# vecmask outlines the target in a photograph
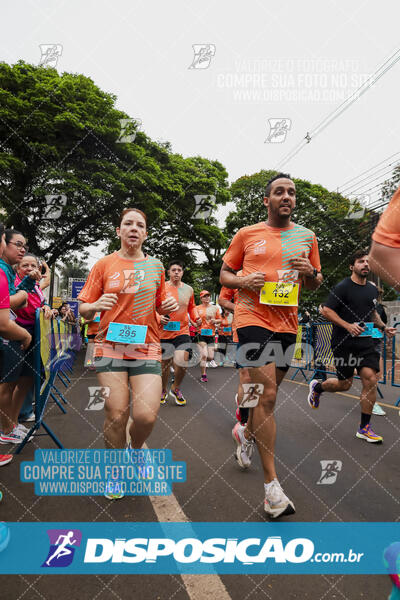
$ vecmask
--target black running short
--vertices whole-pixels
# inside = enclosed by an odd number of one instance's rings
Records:
[[[35,377],[34,352],[34,341],[32,337],[31,343],[26,351],[22,350],[21,345],[21,341],[12,341],[4,340],[0,341],[0,383],[16,383],[20,377]]]
[[[162,360],[167,360],[173,357],[175,350],[181,350],[185,351],[189,353],[189,361],[192,357],[193,352],[192,347],[193,343],[191,338],[188,334],[183,334],[173,338],[165,339],[161,339]]]
[[[239,341],[236,354],[236,360],[238,364],[238,368],[247,368],[264,366],[271,363],[275,363],[277,368],[285,372],[289,370],[294,352],[296,341],[296,334],[274,332],[262,327],[256,326],[247,326],[249,327],[238,328],[237,333]]]
[[[199,334],[198,339],[199,342],[203,342],[207,344],[207,345],[214,344],[215,344],[215,340],[214,336],[206,336]]]
[[[343,380],[352,378],[354,375],[354,371],[356,368],[358,375],[363,367],[367,367],[372,368],[375,372],[379,372],[379,365],[380,355],[374,343],[368,346],[360,347],[352,346],[349,344],[340,343],[332,349],[335,361],[335,366],[338,379]]]

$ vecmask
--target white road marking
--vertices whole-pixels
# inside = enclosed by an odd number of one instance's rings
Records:
[[[231,597],[219,576],[216,574],[192,575],[186,574],[179,574],[182,579],[188,595],[191,600],[202,600],[207,597],[212,598],[218,598],[218,600],[231,600]],[[151,502],[159,523],[170,522],[190,522],[188,518],[182,509],[175,495],[173,494],[167,496],[148,496]],[[130,442],[129,429],[132,421],[129,417],[127,428],[127,442]],[[195,538],[197,537],[194,531],[190,535]],[[148,449],[146,444],[142,447]]]

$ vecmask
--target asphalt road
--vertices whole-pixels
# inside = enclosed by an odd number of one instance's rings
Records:
[[[279,393],[276,414],[278,433],[276,452],[279,478],[284,489],[294,502],[297,512],[285,521],[395,521],[400,519],[399,437],[400,411],[388,408],[386,417],[374,417],[374,429],[385,437],[382,445],[368,444],[354,437],[360,416],[357,400],[349,396],[325,394],[318,411],[309,410],[306,400],[307,388],[298,376],[299,383],[283,380]],[[183,388],[189,400],[186,407],[178,407],[171,403],[161,407],[157,423],[147,445],[152,448],[171,448],[174,460],[187,461],[187,482],[174,485],[174,494],[181,510],[190,521],[237,521],[266,522],[263,507],[263,477],[258,455],[248,471],[241,471],[234,460],[231,430],[234,423],[234,396],[237,384],[237,374],[233,368],[209,369],[209,384],[199,383],[199,371],[197,367],[186,377]],[[178,600],[210,597],[219,598],[219,591],[200,592],[207,576],[196,576],[193,587],[177,575],[83,576],[8,576],[0,576],[0,597],[5,600],[18,600],[25,597],[45,599],[116,600]],[[32,485],[19,481],[19,462],[33,459],[34,448],[54,448],[49,436],[42,436],[26,446],[22,454],[1,470],[1,487],[5,495],[0,507],[0,520],[5,521],[154,521],[158,519],[154,504],[146,497],[128,497],[112,503],[101,497],[36,497]],[[280,599],[387,599],[391,586],[388,576],[360,576],[228,575],[220,578],[232,600]],[[83,355],[78,358],[71,385],[64,394],[70,403],[66,416],[51,402],[47,408],[46,421],[67,448],[102,448],[102,411],[88,411],[89,386],[97,386],[95,374],[82,369]],[[333,485],[316,484],[321,477],[321,460],[342,461],[342,468]],[[385,401],[394,405],[395,391],[389,388]],[[357,394],[357,381],[349,394]]]

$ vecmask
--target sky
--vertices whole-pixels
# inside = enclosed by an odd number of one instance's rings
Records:
[[[100,88],[117,96],[117,107],[142,122],[141,127],[152,139],[171,142],[173,150],[185,156],[199,155],[220,161],[226,168],[231,182],[243,175],[274,168],[323,119],[333,111],[397,50],[399,8],[396,0],[382,0],[378,5],[371,0],[282,2],[210,0],[130,1],[25,0],[23,4],[6,0],[3,4],[1,59],[11,64],[21,59],[37,65],[41,59],[41,45],[57,45],[57,70],[88,75]],[[303,178],[333,190],[399,151],[398,97],[400,61],[351,106],[282,168],[294,177]],[[102,251],[91,248],[90,267]],[[219,212],[221,224],[231,206]],[[354,196],[365,193],[365,188],[354,187]]]

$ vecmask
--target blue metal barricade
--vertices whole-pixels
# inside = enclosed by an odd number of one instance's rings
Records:
[[[45,410],[49,396],[53,399],[64,413],[66,412],[64,408],[56,398],[54,392],[58,394],[66,404],[67,401],[57,389],[54,382],[57,376],[66,377],[65,369],[71,370],[76,354],[80,350],[81,341],[79,330],[75,325],[58,321],[54,319],[45,319],[42,311],[38,308],[36,312],[34,338],[35,342],[34,353],[35,375],[34,379],[35,395],[35,422],[22,442],[17,447],[16,454],[20,453],[30,437],[42,427],[60,449],[64,448],[60,441],[48,426],[43,419]]]

